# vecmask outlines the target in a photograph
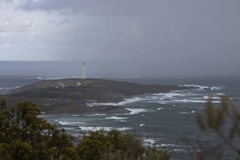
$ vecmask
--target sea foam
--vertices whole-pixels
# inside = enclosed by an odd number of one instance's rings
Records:
[[[113,103],[115,102],[103,103],[87,103],[87,106],[93,107],[94,106],[125,106],[125,105],[141,101],[144,101],[145,99],[138,97],[133,97],[135,98],[128,99],[122,100],[124,101]]]
[[[199,85],[192,84],[188,85],[182,85],[186,87],[190,87],[199,88],[201,90],[220,90],[224,89],[224,86],[209,86]]]
[[[120,131],[124,131],[132,129],[128,127],[121,127],[117,128],[109,127],[81,127],[83,126],[79,127],[80,130],[85,131],[97,131],[102,130],[109,131],[113,129],[119,130]]]
[[[106,119],[113,120],[125,120],[129,118],[125,117],[121,117],[115,116],[111,116],[109,117],[105,117]]]
[[[145,112],[148,112],[150,110],[139,108],[127,108],[125,109],[129,110],[131,115],[137,114]]]
[[[76,122],[62,121],[57,122],[61,125],[71,125],[69,126],[76,125],[80,125],[81,123],[81,125],[85,123],[81,122]]]

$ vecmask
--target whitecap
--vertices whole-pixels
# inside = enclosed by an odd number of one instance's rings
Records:
[[[194,99],[180,99],[176,100],[172,100],[172,102],[179,103],[206,103],[207,101],[208,100]],[[220,101],[218,100],[213,100],[212,103],[220,103]]]
[[[211,97],[207,96],[202,97],[205,99],[209,99]]]
[[[143,142],[149,144],[155,144],[157,142],[155,140],[151,139],[143,139]]]
[[[118,103],[87,103],[87,106],[91,107],[96,106],[118,106]]]
[[[222,99],[218,96],[204,96],[203,98],[208,100],[209,99],[215,100],[219,100]]]
[[[167,97],[167,99],[175,97],[183,97],[187,94],[186,93],[180,92],[171,92],[167,93],[160,93],[152,94],[152,95],[157,96],[163,96],[161,97],[166,99]],[[155,98],[156,100],[157,98],[157,97]],[[158,97],[159,100],[160,97]]]
[[[217,93],[217,96],[225,96],[225,94],[223,93]]]
[[[73,125],[77,125],[84,124],[83,122],[76,122],[62,121],[57,122],[61,125],[71,125],[69,126]]]
[[[194,114],[195,112],[196,111],[192,111],[190,112],[181,112],[178,114],[184,114],[182,115],[187,114]]]
[[[153,99],[155,100],[150,101],[150,103],[154,103],[165,104],[176,102],[179,103],[180,101],[183,102],[186,96],[187,97],[200,97],[200,99],[202,95],[201,94],[197,94],[190,92],[185,93],[183,92],[179,93],[175,92],[171,92],[169,93],[164,93],[154,94],[152,95],[156,97]],[[156,95],[158,95],[158,99],[156,96]],[[203,102],[204,101],[200,102],[203,103]],[[173,106],[175,106],[174,103]],[[185,101],[187,102],[186,99]]]
[[[173,149],[174,152],[186,152],[186,150],[182,149],[178,148],[180,149]]]
[[[189,85],[182,85],[185,87],[190,87],[199,88],[201,90],[209,90],[212,88],[208,86],[199,85],[191,84]]]
[[[172,100],[172,102],[179,103],[206,103],[206,100],[202,100],[190,99],[175,99],[177,100]]]
[[[188,85],[184,85],[182,86],[188,87],[192,87],[199,88],[201,90],[220,90],[224,89],[224,86],[211,86],[197,85],[192,84]]]
[[[83,126],[79,127],[79,129],[81,129],[83,131],[97,131],[102,130],[109,131],[113,129],[115,129],[119,131],[124,131],[129,130],[132,128],[124,127],[115,128],[109,127],[81,127]]]
[[[105,117],[106,119],[113,120],[125,120],[129,118],[125,117],[121,117],[115,116],[111,116],[109,117]]]
[[[224,86],[213,86],[212,85],[211,90],[220,90],[224,89]]]
[[[162,105],[162,104],[181,103],[206,103],[208,99],[209,98],[205,97],[203,98],[197,98],[181,99],[176,99],[168,100],[160,101],[162,100],[158,101],[152,102],[150,103],[157,103]],[[213,101],[211,102],[214,103],[220,103],[220,99],[218,97],[214,97]],[[174,104],[171,106],[175,107],[176,105]]]
[[[91,107],[96,106],[125,106],[127,104],[135,103],[141,101],[145,101],[146,99],[147,98],[135,97],[134,98],[128,99],[122,100],[124,101],[113,103],[115,102],[101,103],[87,103],[87,106]]]
[[[146,109],[136,108],[132,109],[134,108],[127,108],[125,109],[129,110],[131,115],[136,114],[143,113],[144,112],[148,112],[148,110]]]
[[[141,127],[145,127],[147,125],[143,124],[138,125]]]

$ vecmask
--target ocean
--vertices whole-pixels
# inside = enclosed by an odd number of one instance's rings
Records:
[[[39,115],[52,124],[64,129],[70,134],[76,137],[88,131],[102,129],[109,130],[113,128],[117,129],[125,133],[132,133],[142,140],[146,146],[151,146],[165,148],[171,152],[173,159],[185,159],[190,156],[191,153],[195,152],[194,147],[196,147],[197,139],[204,141],[208,140],[213,142],[213,139],[209,138],[201,133],[196,124],[195,119],[196,112],[203,112],[206,101],[211,97],[216,106],[220,104],[220,100],[219,96],[225,94],[236,104],[240,107],[240,91],[239,78],[227,78],[179,79],[150,79],[138,78],[134,79],[116,79],[119,80],[145,84],[175,84],[179,85],[192,86],[197,87],[194,89],[177,91],[173,91],[166,93],[160,93],[139,95],[122,101],[117,103],[105,103],[104,105],[124,106],[131,112],[127,114],[78,114],[78,113],[70,115],[66,114],[60,115]],[[0,94],[2,95],[7,93],[16,88],[42,80],[43,78],[35,76],[36,77],[26,76],[0,76]],[[225,157],[232,158],[238,156],[228,150],[224,155]],[[103,104],[94,103],[88,105],[101,105]]]

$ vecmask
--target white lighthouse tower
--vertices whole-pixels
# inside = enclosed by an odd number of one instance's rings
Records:
[[[82,68],[82,79],[86,79],[86,66],[84,61]]]

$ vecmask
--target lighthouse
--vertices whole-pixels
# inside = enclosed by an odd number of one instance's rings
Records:
[[[86,79],[86,66],[84,61],[82,68],[82,79]]]

